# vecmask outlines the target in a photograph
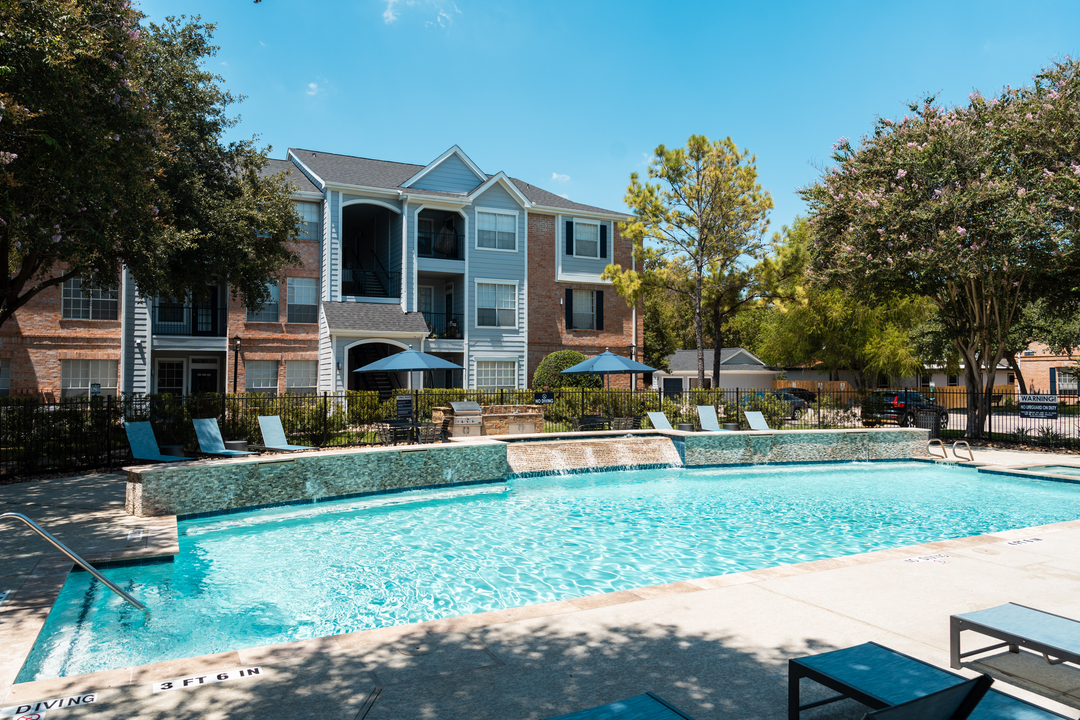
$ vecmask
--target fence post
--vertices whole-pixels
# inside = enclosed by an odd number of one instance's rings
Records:
[[[107,468],[112,469],[112,450],[111,433],[113,409],[112,396],[107,396],[106,409],[106,436],[107,458]]]
[[[328,440],[328,391],[324,390],[323,401],[323,409],[324,413],[323,420],[323,427],[321,447],[326,447]]]

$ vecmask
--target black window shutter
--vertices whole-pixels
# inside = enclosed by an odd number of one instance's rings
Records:
[[[566,255],[571,256],[574,254],[574,225],[573,221],[566,221]]]
[[[566,327],[568,330],[573,328],[573,289],[565,289],[565,319]]]
[[[1050,394],[1057,394],[1057,368],[1051,367],[1049,370]]]
[[[604,327],[603,298],[603,291],[595,291],[595,323],[597,331],[602,331]],[[602,234],[600,238],[604,238]]]
[[[607,227],[604,223],[599,226],[599,254],[600,258],[607,258]]]

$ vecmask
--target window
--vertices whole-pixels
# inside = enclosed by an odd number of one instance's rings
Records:
[[[62,288],[62,319],[118,320],[118,285],[99,289],[83,289],[81,278],[75,277],[64,282]]]
[[[180,360],[170,361],[160,360],[157,365],[157,394],[170,394],[180,396],[184,394],[184,362]]]
[[[564,299],[566,328],[580,330],[595,330],[600,331],[604,330],[603,309],[603,291],[599,291],[575,289],[566,289]]]
[[[1010,385],[1015,385],[1016,381],[1016,377],[1014,373],[1008,373],[1007,376],[1007,384]]]
[[[588,290],[573,290],[572,321],[572,325],[573,329],[584,329],[591,330],[596,329],[596,292]]]
[[[1056,372],[1057,384],[1057,395],[1063,395],[1076,396],[1078,393],[1078,376],[1077,371],[1071,368],[1057,368]]]
[[[278,385],[278,361],[249,360],[245,362],[245,387],[248,392],[263,393],[276,393]]]
[[[478,327],[516,327],[516,299],[517,289],[515,285],[507,284],[477,283],[477,319],[476,323]]]
[[[91,385],[99,385],[101,395],[117,395],[118,360],[61,360],[61,389],[63,397],[88,397],[91,393]]]
[[[476,361],[476,387],[480,390],[516,389],[516,361]]]
[[[318,280],[314,278],[298,278],[288,277],[287,282],[287,322],[306,323],[318,323]]]
[[[931,383],[931,376],[928,374],[922,374],[920,377],[920,384],[924,387],[928,387]]]
[[[317,390],[318,365],[316,360],[291,360],[286,362],[286,392],[296,394],[314,394]]]
[[[0,359],[0,396],[8,396],[10,393],[10,359]]]
[[[279,284],[276,282],[272,282],[267,285],[270,295],[270,299],[263,305],[261,309],[254,310],[249,308],[247,314],[247,322],[279,322]]]
[[[958,375],[948,375],[947,380],[947,386],[953,387],[954,386],[958,386]]]
[[[295,208],[300,215],[301,221],[297,230],[297,239],[302,240],[319,240],[320,206],[318,203],[305,202],[295,202]]]
[[[516,237],[517,215],[477,211],[477,246],[481,248],[516,251]]]
[[[574,229],[575,255],[585,257],[595,258],[600,257],[599,249],[600,249],[600,228],[599,224],[575,222]]]
[[[419,310],[424,313],[433,313],[433,296],[434,288],[431,286],[418,286],[418,302]]]

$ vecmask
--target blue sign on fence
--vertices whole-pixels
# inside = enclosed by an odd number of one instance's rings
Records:
[[[1020,395],[1020,418],[1045,419],[1058,419],[1058,395]]]

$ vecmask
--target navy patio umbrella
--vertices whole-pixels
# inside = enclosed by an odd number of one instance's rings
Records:
[[[361,373],[368,372],[382,372],[446,370],[464,370],[462,366],[456,364],[433,355],[415,350],[411,348],[391,355],[352,371]]]
[[[655,372],[655,369],[638,362],[610,352],[610,350],[605,350],[605,352],[590,358],[576,365],[561,371],[561,374],[622,374]]]

